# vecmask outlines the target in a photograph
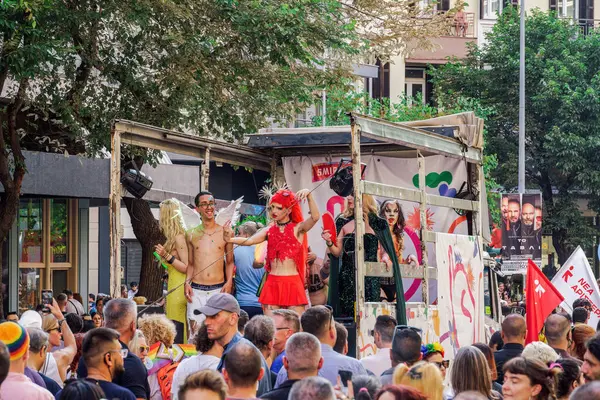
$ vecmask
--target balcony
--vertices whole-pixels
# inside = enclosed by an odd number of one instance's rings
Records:
[[[581,34],[586,35],[590,34],[600,27],[600,19],[579,19],[577,20],[580,30]]]
[[[419,46],[417,42],[412,43],[412,50],[410,42],[408,46],[411,52],[405,61],[409,63],[428,64],[441,64],[446,63],[449,57],[465,58],[467,54],[467,43],[476,41],[475,13],[470,12],[460,12],[452,16],[448,15],[448,22],[445,34],[439,37],[430,40],[431,45],[430,48],[423,48]]]

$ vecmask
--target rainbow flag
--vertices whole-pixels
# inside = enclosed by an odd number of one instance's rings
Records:
[[[181,361],[181,360],[198,354],[193,344],[175,344],[170,348],[166,347],[163,343],[157,342],[151,346],[147,357],[146,358],[146,363],[148,371],[148,376],[153,374],[166,365]]]

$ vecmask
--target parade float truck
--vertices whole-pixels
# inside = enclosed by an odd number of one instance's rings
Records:
[[[196,156],[205,159],[202,171],[202,188],[208,189],[209,160],[269,171],[274,184],[287,184],[291,190],[310,189],[321,213],[334,217],[343,212],[345,199],[331,188],[331,180],[341,168],[351,175],[355,205],[356,237],[353,249],[344,249],[349,253],[354,252],[355,283],[339,281],[339,270],[345,265],[330,257],[329,303],[339,302],[339,285],[352,285],[355,289],[354,316],[339,319],[349,330],[349,354],[361,358],[377,352],[373,342],[373,328],[378,315],[393,315],[400,324],[421,328],[424,344],[438,341],[446,348],[447,358],[452,359],[459,347],[477,342],[486,342],[492,332],[498,329],[501,315],[497,286],[497,264],[484,250],[490,239],[488,211],[483,173],[483,121],[470,112],[426,120],[398,123],[352,114],[350,126],[277,129],[266,129],[247,137],[245,143],[234,145],[126,121],[116,121],[112,133],[113,149],[112,172],[116,178],[120,170],[119,154],[122,143]],[[391,262],[365,262],[363,236],[366,227],[361,212],[363,194],[372,195],[379,202],[394,198],[401,206],[405,221],[403,232],[404,248],[400,257],[393,256]],[[398,302],[365,302],[364,276],[394,279]],[[119,270],[119,218],[115,210],[120,209],[121,191],[117,179],[112,179],[111,206],[112,280]],[[320,262],[329,258],[325,242],[321,237],[323,220],[309,232],[309,246]],[[390,250],[391,234],[387,227],[377,234],[382,248]],[[403,265],[408,258],[418,261]],[[118,291],[119,282],[115,278],[113,284]],[[309,210],[303,205],[306,216]]]

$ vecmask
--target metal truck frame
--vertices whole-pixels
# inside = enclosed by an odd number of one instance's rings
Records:
[[[427,230],[425,224],[425,213],[428,205],[468,211],[468,235],[481,236],[488,209],[481,204],[485,199],[485,188],[482,169],[483,153],[480,148],[470,146],[455,138],[458,134],[458,126],[447,125],[436,120],[420,121],[419,125],[412,123],[395,123],[351,113],[351,127],[271,129],[252,136],[268,143],[270,134],[281,133],[285,135],[304,132],[314,133],[313,140],[327,141],[328,137],[350,133],[350,146],[353,169],[354,186],[356,233],[356,277],[363,277],[378,267],[364,262],[364,248],[363,237],[365,226],[361,216],[363,194],[397,199],[419,203],[421,225],[419,230],[423,255],[421,265],[417,267],[401,265],[401,277],[423,279],[423,307],[429,308],[429,279],[437,277],[437,268],[428,265],[426,242],[435,242],[435,234]],[[268,149],[240,144],[231,144],[220,141],[182,133],[124,120],[115,120],[111,134],[112,153],[111,166],[110,225],[111,261],[110,286],[112,296],[120,294],[120,240],[122,232],[120,221],[122,190],[120,182],[121,164],[121,146],[125,144],[195,156],[204,159],[201,176],[201,187],[207,190],[209,173],[208,161],[213,160],[270,172],[273,180],[281,179],[280,157],[291,152],[281,151],[272,146]],[[360,172],[361,152],[386,154],[393,153],[396,149],[416,151],[419,173],[419,189],[412,189],[361,180]],[[470,200],[428,194],[425,190],[425,168],[426,156],[438,154],[464,161],[467,166],[474,198]],[[501,321],[494,266],[488,267],[490,303],[491,314],[496,325]],[[360,322],[365,309],[364,279],[357,279],[355,320],[358,331],[366,331]],[[298,147],[296,151],[327,154],[348,154],[347,143],[334,149],[311,148],[305,144],[289,145],[287,149]],[[467,126],[484,123],[470,112],[455,116]],[[372,140],[389,144],[384,149],[371,146]],[[447,137],[438,133],[443,129],[455,132],[455,137]],[[360,356],[359,340],[357,340],[356,355]],[[369,139],[361,145],[361,138]]]

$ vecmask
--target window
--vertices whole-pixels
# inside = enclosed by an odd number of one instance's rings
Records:
[[[77,290],[75,280],[76,272],[73,266],[73,260],[76,260],[73,243],[76,231],[76,222],[77,206],[76,201],[65,199],[21,199],[18,215],[19,265],[19,307],[20,311],[34,308],[40,303],[41,289],[51,288],[56,284],[62,286],[60,291],[69,286],[72,290]]]
[[[373,78],[372,85],[372,98],[379,99],[386,98],[390,98],[390,63],[385,63],[382,68],[381,61],[378,59],[375,65],[379,66],[379,78]],[[380,78],[383,77],[383,79]]]
[[[426,98],[425,87],[426,83],[425,74],[425,70],[421,68],[406,68],[405,73],[405,95],[408,101],[412,103],[412,99],[419,99],[424,105],[426,102]]]
[[[556,11],[558,17],[573,18],[574,16],[574,0],[550,0],[549,7],[551,11]]]
[[[28,263],[43,263],[44,252],[43,237],[43,207],[42,200],[36,199],[20,200],[18,228],[19,228],[19,262]]]
[[[41,269],[35,268],[19,268],[19,293],[18,300],[19,314],[20,314],[29,309],[35,308],[39,304],[41,303],[41,288],[40,283]]]
[[[51,221],[50,230],[51,234],[50,238],[51,260],[52,263],[65,263],[69,262],[69,220],[68,215],[69,211],[68,206],[68,200],[64,199],[58,200],[50,200],[50,223]]]

